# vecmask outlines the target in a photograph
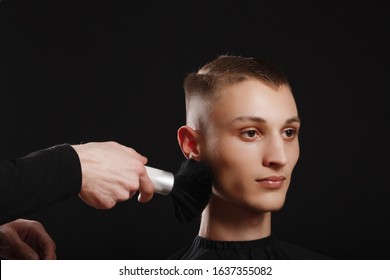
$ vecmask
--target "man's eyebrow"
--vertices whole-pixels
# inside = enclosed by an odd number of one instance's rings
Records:
[[[235,122],[242,122],[249,121],[254,122],[265,123],[266,121],[266,120],[260,117],[252,116],[240,116],[236,118],[232,121],[232,123]]]
[[[262,123],[266,123],[267,121],[263,118],[255,116],[239,116],[232,121],[232,123],[237,122],[246,122],[246,121]],[[301,121],[299,117],[300,116],[295,116],[286,120],[286,124],[296,123],[300,123]]]
[[[301,123],[301,120],[299,116],[294,116],[294,117],[287,119],[286,124],[297,123]]]

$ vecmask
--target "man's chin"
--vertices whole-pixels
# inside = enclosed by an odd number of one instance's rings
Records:
[[[279,200],[267,201],[261,205],[259,205],[258,210],[261,212],[275,212],[279,211],[283,208],[285,203],[285,199],[277,199]]]

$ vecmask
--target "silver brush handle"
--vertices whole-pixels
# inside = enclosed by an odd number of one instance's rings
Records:
[[[154,186],[154,191],[157,193],[164,195],[168,195],[172,190],[174,183],[174,176],[172,173],[158,169],[152,167],[146,166],[145,165],[148,174]]]

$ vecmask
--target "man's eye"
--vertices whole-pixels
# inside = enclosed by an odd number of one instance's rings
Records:
[[[242,134],[243,137],[249,139],[253,139],[259,136],[259,132],[256,130],[246,130],[248,131],[244,131]]]
[[[255,137],[257,134],[258,133],[254,130],[251,130],[246,132],[247,133],[247,137],[248,136],[251,138]]]
[[[293,138],[296,134],[296,130],[294,129],[288,129],[284,131],[283,134],[288,138]]]

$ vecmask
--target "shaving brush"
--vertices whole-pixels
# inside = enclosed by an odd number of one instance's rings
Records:
[[[147,172],[153,184],[154,184],[155,192],[164,195],[169,195],[173,203],[175,216],[179,222],[186,223],[190,222],[201,215],[202,212],[209,202],[212,190],[212,177],[207,167],[204,163],[196,161],[192,159],[188,159],[183,162],[177,174],[147,166],[146,167]]]

